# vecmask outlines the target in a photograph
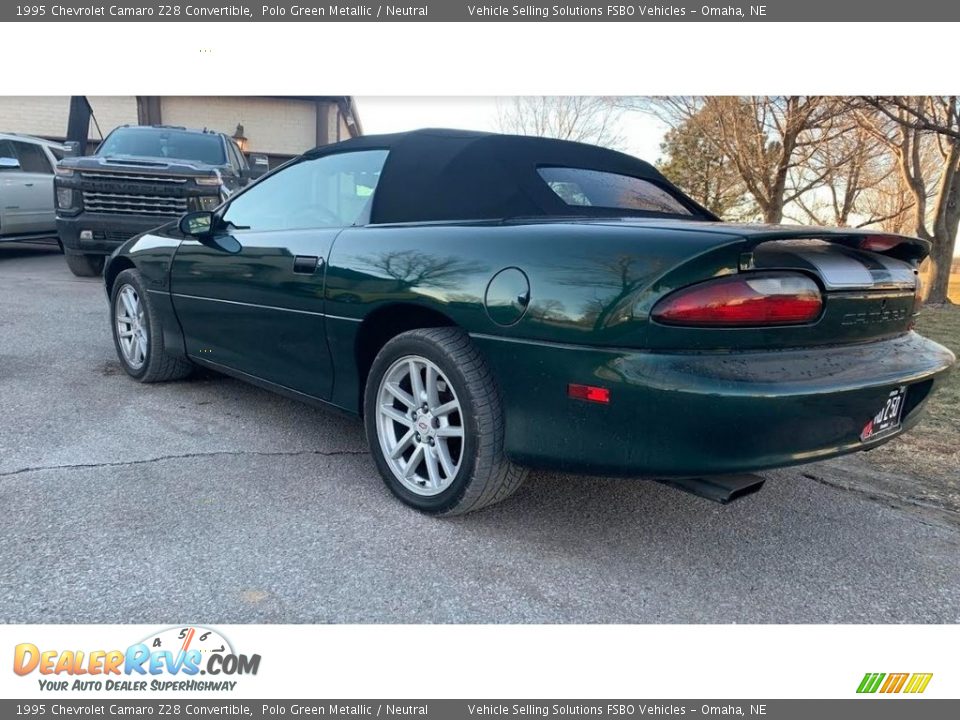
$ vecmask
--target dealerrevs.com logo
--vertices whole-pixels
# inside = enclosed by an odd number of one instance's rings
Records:
[[[233,691],[237,684],[236,676],[257,675],[261,659],[259,654],[236,654],[230,642],[215,630],[202,627],[176,627],[163,630],[132,644],[125,649],[62,650],[41,648],[31,642],[15,645],[13,669],[17,675],[26,677],[36,674],[40,689],[47,691],[104,691],[135,692],[148,691]]]

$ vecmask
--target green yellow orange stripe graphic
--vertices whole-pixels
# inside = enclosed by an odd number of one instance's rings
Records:
[[[872,673],[868,672],[864,676],[856,691],[859,694],[871,694],[875,693],[888,694],[904,693],[909,694],[919,694],[924,692],[933,677],[933,673]]]

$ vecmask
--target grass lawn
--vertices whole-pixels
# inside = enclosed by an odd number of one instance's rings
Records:
[[[960,514],[960,370],[954,370],[940,385],[928,402],[924,419],[910,432],[873,451],[858,456],[867,464],[885,472],[910,477],[916,484],[908,492],[924,501]],[[960,357],[960,305],[926,306],[920,314],[917,325],[918,332],[944,345]]]
[[[960,372],[955,371],[948,376],[928,404],[926,424],[931,432],[944,435],[944,439],[952,440],[951,444],[956,450],[960,450],[960,417],[957,412],[960,408]],[[960,357],[960,305],[945,305],[936,307],[925,307],[918,318],[917,329],[919,333],[932,339],[947,347]]]

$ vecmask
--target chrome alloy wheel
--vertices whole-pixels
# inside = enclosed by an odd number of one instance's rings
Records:
[[[463,458],[464,422],[460,402],[453,387],[435,363],[421,356],[409,355],[397,359],[382,376],[377,395],[377,433],[384,459],[395,477],[410,491],[421,496],[437,495],[449,487],[456,476]]]
[[[116,328],[118,343],[125,361],[132,369],[137,370],[143,367],[146,361],[149,340],[144,313],[144,307],[136,290],[132,285],[124,285],[117,294],[114,308]]]

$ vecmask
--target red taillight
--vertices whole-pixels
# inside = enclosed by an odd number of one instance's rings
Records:
[[[860,249],[881,253],[886,252],[901,244],[902,238],[894,236],[876,235],[872,235],[863,238],[859,244]]]
[[[822,308],[822,299],[819,288],[813,280],[801,274],[789,273],[746,273],[719,278],[678,290],[659,301],[652,311],[653,319],[663,324],[677,325],[726,327],[796,324],[811,322],[819,316]]]
[[[610,391],[606,388],[576,384],[568,384],[568,395],[570,398],[606,404],[610,402]]]

